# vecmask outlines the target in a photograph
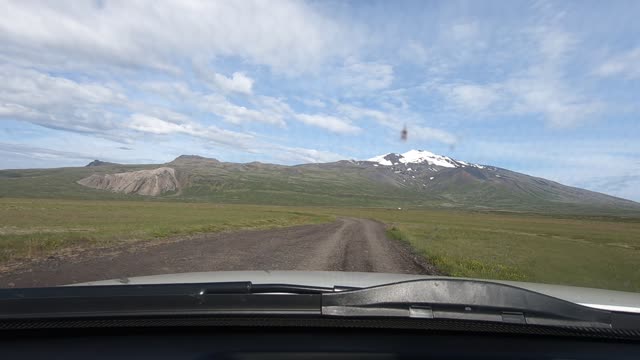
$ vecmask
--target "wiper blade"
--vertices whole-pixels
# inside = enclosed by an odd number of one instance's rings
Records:
[[[249,282],[220,282],[212,283],[94,286],[84,286],[14,289],[0,289],[0,319],[68,317],[101,316],[166,315],[187,314],[233,315],[238,314],[283,314],[320,315],[322,294],[353,288],[303,286],[294,284],[253,284]]]
[[[220,283],[214,283],[203,286],[203,290],[205,294],[272,294],[276,293],[299,294],[315,294],[332,293],[336,291],[342,291],[346,289],[336,287],[332,288],[326,287],[320,287],[300,285],[290,284],[254,284],[251,282],[222,282]]]
[[[322,314],[328,316],[367,317],[400,317],[491,321],[509,323],[560,326],[577,326],[607,328],[640,328],[640,314],[619,313],[591,308],[528,290],[504,284],[484,281],[457,279],[426,279],[385,285],[340,293],[322,295]]]
[[[170,295],[181,295],[190,294],[194,295],[217,294],[252,294],[279,293],[302,294],[318,294],[339,291],[357,289],[340,287],[320,287],[291,284],[254,284],[250,282],[214,282],[208,283],[162,284],[128,285],[91,286],[68,286],[37,288],[0,289],[0,300],[45,298],[70,297],[96,297],[100,298],[118,296],[147,296]]]

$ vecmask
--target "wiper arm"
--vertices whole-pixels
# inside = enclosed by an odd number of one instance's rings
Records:
[[[511,323],[560,326],[578,326],[608,328],[640,328],[640,316],[636,314],[618,313],[591,308],[528,290],[504,284],[483,281],[456,279],[426,279],[385,285],[340,293],[322,295],[322,314],[328,316],[369,317],[402,317],[493,321]]]
[[[315,294],[332,293],[338,291],[342,291],[356,288],[345,288],[335,287],[331,288],[327,287],[320,287],[289,284],[254,284],[251,282],[222,282],[220,283],[214,283],[203,286],[203,292],[210,295],[215,294],[272,294],[276,293],[299,294]]]
[[[0,319],[21,318],[79,317],[91,315],[96,316],[160,315],[193,314],[231,315],[238,314],[281,314],[320,315],[321,307],[321,295],[354,288],[304,286],[292,284],[253,284],[249,282],[219,282],[213,283],[94,286],[84,286],[18,289],[0,289]]]

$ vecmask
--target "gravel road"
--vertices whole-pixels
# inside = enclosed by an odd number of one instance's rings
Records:
[[[242,231],[208,234],[161,243],[142,246],[131,245],[90,251],[71,257],[51,257],[0,274],[0,287],[26,287],[49,286],[91,281],[170,273],[236,270],[311,270],[430,274],[436,270],[420,257],[415,255],[405,244],[387,238],[383,224],[371,220],[350,218],[344,218],[328,224],[300,226],[268,230]]]

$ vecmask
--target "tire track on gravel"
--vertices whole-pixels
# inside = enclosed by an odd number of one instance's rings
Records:
[[[341,218],[332,223],[265,230],[242,231],[208,234],[171,242],[141,247],[127,246],[89,251],[74,259],[51,258],[28,264],[16,271],[0,274],[0,287],[25,287],[50,286],[100,280],[173,273],[210,271],[257,270],[349,271],[424,274],[432,274],[434,269],[421,258],[412,253],[408,246],[387,238],[383,224],[372,220],[351,218]]]

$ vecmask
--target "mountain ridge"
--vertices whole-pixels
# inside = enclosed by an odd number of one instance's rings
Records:
[[[568,186],[552,181],[485,164],[476,164],[421,150],[412,150],[401,154],[390,153],[363,160],[342,160],[334,162],[301,164],[290,166],[257,162],[241,163],[227,162],[195,155],[182,155],[167,163],[157,164],[123,165],[119,164],[74,168],[11,170],[0,171],[0,196],[99,198],[127,198],[140,196],[163,199],[280,205],[297,205],[399,207],[431,207],[479,210],[605,214],[631,213],[640,215],[640,203],[591,191]],[[165,172],[153,173],[158,168],[173,168],[171,177]],[[152,188],[144,193],[136,189]]]
[[[97,159],[92,161],[86,165],[84,166],[87,167],[103,166],[110,165],[120,165],[116,163],[103,161]]]

